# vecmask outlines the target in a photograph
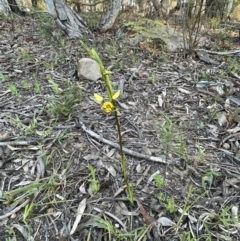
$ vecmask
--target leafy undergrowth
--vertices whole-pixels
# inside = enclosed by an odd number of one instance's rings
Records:
[[[182,59],[180,54],[168,54],[156,51],[150,52],[128,46],[112,35],[98,36],[92,41],[91,37],[85,36],[83,41],[96,49],[103,60],[105,67],[112,70],[111,80],[117,91],[120,82],[123,92],[117,103],[124,147],[128,150],[126,155],[130,181],[134,186],[135,202],[132,206],[126,199],[126,189],[121,171],[119,152],[114,146],[117,141],[116,127],[113,116],[102,111],[94,100],[93,93],[105,93],[102,81],[91,82],[77,78],[76,65],[79,58],[88,56],[78,40],[68,40],[58,29],[50,18],[42,13],[34,16],[1,18],[0,51],[0,108],[0,155],[1,161],[0,240],[172,240],[239,240],[239,148],[239,86],[240,65],[239,58],[216,56],[219,66],[207,65],[196,58]],[[99,138],[93,138],[86,129],[97,134]],[[151,161],[149,157],[153,157],[161,162]],[[104,140],[109,140],[111,144],[105,144]]]

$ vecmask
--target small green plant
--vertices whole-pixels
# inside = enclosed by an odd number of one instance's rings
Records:
[[[123,60],[116,60],[118,61],[114,61],[114,67],[118,69],[123,70],[125,69],[125,66]]]
[[[220,78],[222,78],[226,77],[227,73],[223,70],[220,70],[219,74]]]
[[[161,111],[161,116],[162,114],[165,120],[165,123],[159,125],[159,128],[161,136],[160,138],[161,138],[163,145],[164,148],[166,152],[166,158],[170,151],[172,144],[173,139],[174,141],[174,125],[172,121],[171,121],[169,117],[162,112]]]
[[[231,212],[232,204],[231,206],[227,206],[222,210],[220,214],[215,215],[214,219],[214,223],[222,225],[228,230],[230,229],[230,226],[234,224],[233,221]]]
[[[166,203],[165,207],[168,212],[173,213],[177,210],[176,209],[175,202],[173,197],[169,198],[166,199]]]
[[[217,121],[219,116],[218,112],[215,107],[211,107],[213,108],[210,108],[208,112],[208,116],[210,121]]]
[[[179,134],[177,129],[175,125],[171,120],[165,113],[161,112],[161,114],[164,118],[164,122],[158,125],[159,127],[160,137],[162,145],[162,149],[164,150],[166,158],[167,159],[169,153],[174,152],[179,155],[180,155],[182,159],[186,162],[188,161],[186,153],[186,142],[185,137],[181,134]]]
[[[60,93],[60,96],[52,97],[51,101],[50,99],[50,104],[49,106],[50,110],[54,115],[59,116],[61,115],[68,116],[72,113],[72,108],[75,104],[80,102],[83,98],[84,96],[78,85],[70,83],[68,83],[68,88],[67,88]]]
[[[197,126],[197,129],[202,130],[205,126],[204,122],[200,121]]]
[[[44,153],[43,157],[44,162],[46,166],[49,165],[49,164],[53,158],[54,151],[53,150],[50,154],[46,155]],[[44,152],[42,149],[43,154]]]
[[[37,193],[39,188],[40,189],[46,188],[49,186],[42,182],[39,181],[35,181],[28,185],[14,189],[13,190],[4,192],[4,199],[10,204],[14,203],[15,204],[21,203],[24,200],[35,193]]]
[[[3,74],[0,72],[0,80],[7,81],[5,80],[9,80],[9,76],[7,76]]]
[[[88,169],[90,172],[90,176],[92,177],[88,180],[91,184],[91,186],[93,193],[93,194],[97,194],[99,192],[100,188],[100,184],[98,180],[96,178],[96,170],[90,165],[88,165]]]
[[[209,229],[214,225],[221,226],[221,228],[226,230],[229,231],[230,231],[231,227],[234,226],[234,221],[232,217],[231,210],[232,206],[227,206],[219,213],[212,212],[207,214],[208,215],[208,219],[204,222],[204,226],[208,233],[209,233],[209,240],[211,240],[213,239],[210,239],[211,235],[211,233]]]
[[[123,150],[123,146],[121,130],[120,123],[118,117],[118,113],[117,113],[115,100],[120,96],[120,90],[119,90],[114,93],[112,83],[109,76],[111,72],[105,69],[100,58],[97,53],[94,49],[90,49],[82,42],[81,42],[83,47],[87,50],[90,56],[98,63],[107,92],[107,95],[108,99],[106,100],[100,95],[96,93],[94,93],[94,98],[95,96],[96,101],[103,105],[101,105],[101,107],[107,114],[113,112],[114,114],[118,134],[120,150],[121,162],[121,167],[123,174],[125,184],[126,184],[128,195],[127,199],[129,200],[131,204],[133,204],[134,198],[134,196],[133,185],[129,183],[129,181],[127,173],[127,165],[125,156]]]
[[[105,50],[107,54],[108,53],[110,55],[116,56],[117,54],[118,56],[118,45],[119,47],[118,43],[115,42],[117,41],[113,41],[112,40],[111,45],[107,45]]]
[[[57,65],[57,61],[55,60],[49,59],[49,60],[44,62],[44,66],[47,70],[48,69],[52,71],[55,65],[56,66]]]
[[[41,92],[41,90],[39,82],[35,79],[34,82],[34,90],[36,94],[37,92],[37,94]]]
[[[210,104],[208,105],[215,105],[213,104],[218,103],[222,101],[223,101],[223,99],[220,95],[216,94],[216,95],[209,97],[204,97],[203,100],[208,103]],[[209,117],[204,116],[203,115],[204,119],[208,119]],[[216,107],[211,107],[214,108],[216,109]]]
[[[156,74],[153,72],[151,75],[151,77],[152,83],[156,83]]]
[[[35,133],[35,131],[37,127],[37,120],[35,116],[35,114],[32,120],[31,121],[28,126],[24,124],[23,124],[18,115],[15,115],[15,118],[9,117],[18,127],[20,130],[21,135],[27,135]]]
[[[168,198],[163,192],[160,192],[157,197],[160,203],[162,203],[163,202],[165,207],[168,212],[173,213],[176,211],[176,207],[174,198],[172,197]]]
[[[30,62],[35,62],[35,58],[30,54],[28,49],[23,47],[24,48],[19,48],[19,52],[18,56],[19,54],[20,59],[29,61]]]
[[[31,203],[26,205],[24,210],[23,217],[23,221],[26,225],[27,224],[27,220],[29,217],[32,210],[34,206],[34,204],[32,201]]]
[[[8,85],[7,83],[9,89],[12,94],[17,95],[19,94],[16,86],[10,82],[8,82]]]
[[[200,73],[198,77],[199,80],[210,81],[212,81],[212,76],[209,74],[203,71],[203,72]]]
[[[159,174],[155,174],[153,178],[154,181],[156,186],[160,188],[164,186],[165,185],[165,181],[163,177]]]
[[[38,134],[42,136],[43,137],[49,137],[51,134],[53,130],[52,131],[52,127],[48,126],[46,129],[39,131],[41,130],[38,130]]]
[[[47,75],[48,82],[52,85],[53,89],[55,94],[58,94],[62,92],[62,88],[61,90],[56,83],[54,81],[51,75]]]
[[[157,197],[160,202],[165,202],[166,198],[167,199],[166,195],[162,192],[160,192]]]
[[[196,241],[196,238],[192,236],[191,232],[182,232],[184,233],[180,234],[179,239],[180,237],[180,241]]]
[[[17,241],[17,238],[13,227],[7,227],[5,231],[6,233],[12,236],[12,238],[10,237],[8,237],[4,240],[7,241]]]
[[[238,74],[240,72],[239,68],[240,70],[240,63],[238,59],[236,58],[231,58],[229,61],[229,65],[228,69],[230,73],[234,74]]]
[[[60,47],[62,47],[63,48],[66,44],[64,39],[60,39],[58,42]]]
[[[35,114],[29,125],[26,131],[28,133],[34,133],[37,127],[37,119],[35,118]]]
[[[205,192],[196,198],[195,199],[192,203],[188,203],[190,202],[190,198],[193,191],[193,185],[190,185],[184,205],[181,215],[178,221],[176,226],[177,230],[178,230],[181,225],[184,215],[188,212],[193,205],[205,195]]]
[[[21,82],[24,89],[27,90],[29,89],[29,85],[26,80],[22,80],[22,82]]]
[[[211,187],[215,178],[218,177],[222,176],[223,175],[219,172],[215,170],[213,169],[215,168],[212,169],[204,174],[202,178],[202,186],[207,194],[207,188],[206,181],[208,184],[209,189],[211,189]]]
[[[184,161],[186,164],[188,161],[188,159],[186,153],[186,139],[181,135],[180,134],[179,143],[177,145],[177,152],[181,157]]]
[[[13,240],[9,237],[8,237],[4,240],[7,241],[11,241]],[[15,238],[14,241],[16,240]]]
[[[99,227],[100,228],[102,228],[107,231],[108,235],[108,240],[125,240],[136,241],[145,240],[147,239],[143,239],[147,230],[147,228],[148,227],[144,226],[134,229],[131,228],[130,231],[120,229],[116,229],[113,223],[112,222],[97,216],[93,215],[87,214],[87,216],[92,216],[95,220],[95,225]]]
[[[203,148],[199,145],[197,145],[197,159],[200,163],[201,162],[205,159],[206,154],[205,153],[205,149]]]

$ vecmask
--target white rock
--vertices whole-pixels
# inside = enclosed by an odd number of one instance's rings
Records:
[[[224,143],[223,146],[224,149],[229,150],[230,148],[230,144],[228,143]]]
[[[83,58],[78,61],[78,75],[79,79],[86,79],[91,81],[95,81],[101,78],[102,77],[98,63],[94,60],[89,58]]]

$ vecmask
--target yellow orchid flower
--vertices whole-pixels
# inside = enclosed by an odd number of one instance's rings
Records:
[[[101,108],[105,110],[106,113],[110,113],[114,108],[114,106],[111,102],[107,101],[105,101],[102,106]]]
[[[109,101],[105,101],[102,105],[101,109],[105,110],[106,113],[110,113],[113,109],[114,110],[115,107],[113,103],[112,102],[108,100]],[[94,97],[97,102],[102,103],[104,99],[102,96],[96,93],[94,93]],[[120,90],[118,90],[114,95],[113,93],[112,100],[113,100],[117,99],[120,95]]]

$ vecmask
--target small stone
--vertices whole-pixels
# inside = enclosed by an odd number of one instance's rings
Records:
[[[224,149],[229,150],[230,148],[230,144],[228,143],[224,143],[223,146]]]
[[[86,79],[91,81],[95,81],[101,78],[102,78],[101,71],[100,73],[100,68],[98,64],[95,60],[88,58],[83,58],[79,60],[78,65],[78,75],[79,79]]]
[[[150,76],[148,72],[144,71],[143,72],[139,72],[138,74],[140,78],[148,78]]]

